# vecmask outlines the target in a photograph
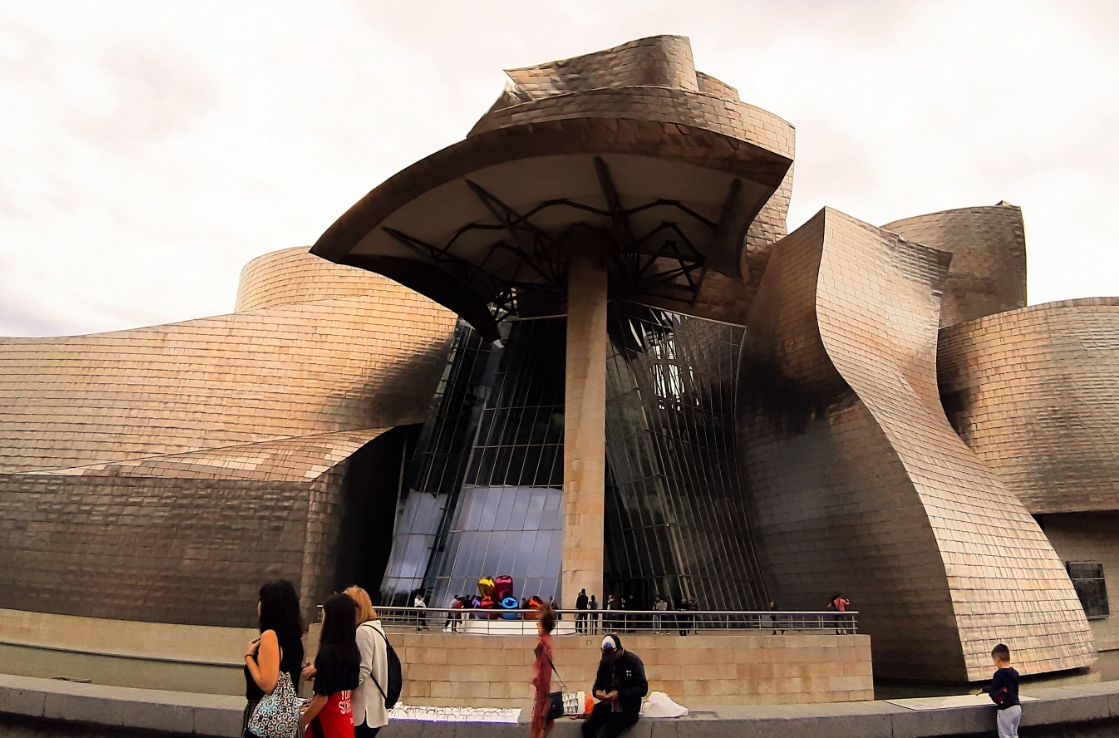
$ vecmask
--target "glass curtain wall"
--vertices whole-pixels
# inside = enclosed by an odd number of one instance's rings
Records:
[[[608,310],[606,547],[604,603],[608,593],[632,596],[636,607],[651,607],[656,594],[677,602],[684,596],[706,609],[765,609],[766,592],[750,537],[735,443],[734,392],[744,328],[614,300]],[[384,604],[409,604],[415,590],[425,590],[430,606],[447,606],[455,595],[474,594],[479,577],[511,575],[516,596],[560,597],[565,349],[566,320],[559,318],[506,321],[501,345],[488,346],[464,322],[458,326],[446,369],[407,472],[381,598]]]
[[[488,367],[492,359],[490,346],[461,319],[456,327],[448,360],[412,457],[405,472],[403,490],[397,506],[392,548],[382,584],[380,602],[386,605],[411,605],[413,593],[422,589],[436,539],[445,516],[459,493],[487,391]]]
[[[676,603],[686,596],[702,609],[765,609],[766,591],[750,536],[736,453],[734,392],[744,328],[618,301],[610,303],[607,389],[606,592],[634,598],[638,608],[651,608],[657,595]]]
[[[404,605],[416,590],[425,590],[431,606],[448,606],[453,596],[472,594],[481,575],[512,575],[517,597],[539,594],[547,598],[558,593],[562,539],[562,484],[565,318],[508,321],[504,324],[502,345],[486,346],[472,329],[460,322],[443,380],[407,476],[407,493],[398,508],[397,531],[380,601]]]

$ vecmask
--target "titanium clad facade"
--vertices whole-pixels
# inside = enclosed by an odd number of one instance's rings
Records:
[[[959,435],[983,461],[992,467],[1033,514],[1116,510],[1119,499],[1119,458],[1115,442],[1119,434],[1119,298],[1094,298],[1043,304],[958,324],[942,331],[938,355],[940,390],[948,416]]]
[[[377,532],[393,505],[406,436],[391,428],[421,422],[444,361],[454,317],[427,299],[377,275],[328,264],[297,248],[256,258],[245,270],[239,301],[245,311],[168,325],[85,336],[35,339],[0,339],[0,562],[0,607],[124,619],[234,626],[252,625],[256,592],[263,580],[282,576],[294,580],[308,609],[346,580],[379,581],[386,553],[356,552],[355,537]]]
[[[1003,202],[993,206],[956,209],[902,219],[885,225],[883,229],[896,233],[906,239],[952,254],[952,258],[944,289],[941,314],[941,326],[947,326],[1023,307],[1026,303],[1026,252],[1023,220],[1020,208]]]
[[[745,430],[744,454],[754,522],[763,564],[784,607],[821,607],[836,590],[851,595],[867,630],[873,634],[876,675],[903,677],[917,672],[926,678],[979,680],[989,671],[989,652],[995,641],[1014,641],[1016,667],[1026,674],[1089,666],[1095,659],[1091,632],[1063,566],[1028,511],[952,430],[940,404],[935,367],[941,291],[949,255],[920,246],[831,210],[824,210],[776,246],[751,315],[740,424]]]

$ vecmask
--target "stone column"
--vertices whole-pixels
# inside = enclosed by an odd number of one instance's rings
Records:
[[[564,521],[560,607],[573,608],[580,589],[584,588],[605,604],[603,589],[604,535],[605,432],[607,277],[605,263],[598,257],[584,253],[573,255],[569,264],[565,388],[564,479]]]

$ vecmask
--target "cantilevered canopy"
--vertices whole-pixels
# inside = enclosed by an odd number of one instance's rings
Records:
[[[709,269],[741,280],[740,263],[745,230],[778,186],[792,162],[792,127],[765,111],[701,90],[695,71],[675,57],[657,84],[579,89],[581,81],[596,85],[611,76],[547,72],[567,64],[589,69],[614,62],[628,70],[615,79],[628,83],[646,58],[655,69],[665,68],[664,56],[680,57],[680,38],[660,36],[582,58],[542,66],[538,75],[515,69],[510,75],[528,87],[511,86],[465,139],[405,169],[369,193],[334,224],[311,250],[321,257],[383,273],[456,311],[490,339],[497,337],[496,323],[509,314],[561,310],[566,293],[567,260],[574,250],[599,254],[609,266],[613,293],[694,306]],[[704,87],[727,96],[734,90],[704,76]],[[694,88],[666,86],[669,81],[689,78]]]

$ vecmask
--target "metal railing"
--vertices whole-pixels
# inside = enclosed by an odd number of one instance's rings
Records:
[[[714,634],[733,632],[777,635],[789,632],[810,632],[834,634],[853,634],[857,632],[857,611],[711,611],[557,610],[558,620],[554,635],[599,635],[607,633],[641,633],[671,635]],[[433,632],[503,635],[535,634],[539,610],[470,609],[395,607],[376,607],[382,623],[385,627]]]

